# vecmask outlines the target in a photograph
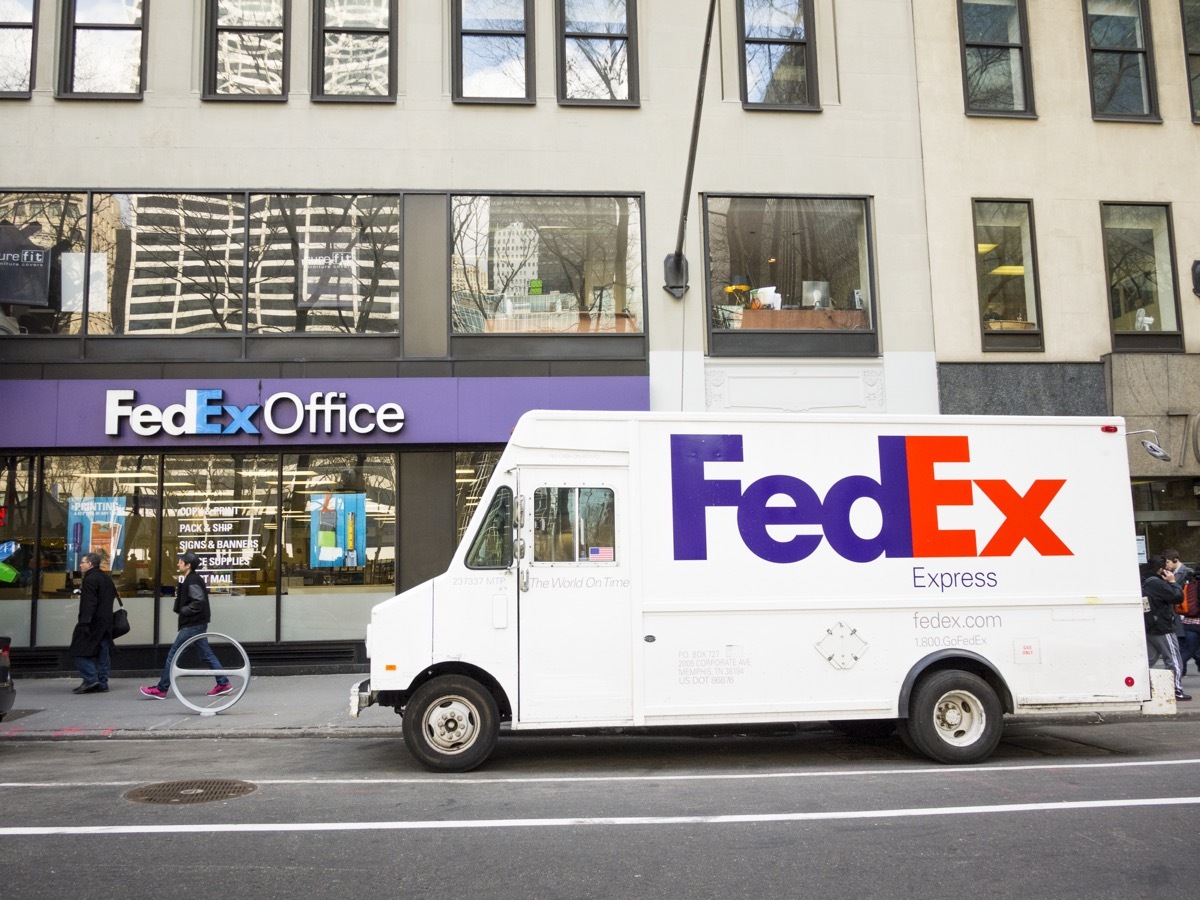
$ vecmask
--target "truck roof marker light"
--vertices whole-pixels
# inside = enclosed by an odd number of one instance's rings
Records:
[[[1133,687],[1135,683],[1135,679],[1131,676],[1126,676],[1125,681],[1125,685],[1128,687]]]
[[[1119,429],[1114,425],[1103,425],[1100,430],[1104,433],[1110,434],[1117,433]]]

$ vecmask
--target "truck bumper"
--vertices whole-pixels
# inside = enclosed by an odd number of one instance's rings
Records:
[[[350,717],[355,718],[359,717],[360,712],[375,703],[376,696],[370,689],[370,677],[352,685],[349,700],[349,711]]]

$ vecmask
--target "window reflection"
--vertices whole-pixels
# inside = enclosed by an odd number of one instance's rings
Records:
[[[1114,332],[1178,332],[1176,285],[1173,272],[1172,238],[1167,208],[1162,206],[1103,204],[1102,209],[1103,233],[1109,285],[1110,313]]]
[[[399,331],[400,198],[359,195],[256,195],[251,197],[251,271],[249,329],[254,331],[388,334]]]
[[[630,37],[635,27],[634,0],[562,0],[561,14],[563,48],[561,98],[567,100],[606,101],[625,101],[630,100],[636,60],[632,58]]]
[[[77,334],[82,328],[83,304],[82,261],[85,257],[87,228],[87,198],[85,194],[31,193],[0,193],[0,251],[19,252],[34,249],[46,252],[44,266],[35,268],[4,269],[0,274],[0,295],[7,301],[0,305],[0,338],[18,334]]]
[[[30,602],[34,577],[34,546],[37,522],[37,499],[33,492],[35,477],[35,458],[11,455],[0,457],[0,490],[2,494],[0,513],[0,633],[9,635],[17,646],[28,646],[30,637]]]
[[[209,56],[206,80],[208,90],[217,96],[283,96],[285,92],[286,43],[284,27],[286,22],[286,0],[210,0],[215,6],[215,11],[210,9]]]
[[[395,0],[322,0],[318,8],[318,26],[323,55],[316,72],[317,82],[314,91],[319,95],[334,97],[394,97],[393,62]]]
[[[0,5],[0,95],[28,95],[32,87],[33,40],[33,27],[36,5],[35,0],[8,0]]]
[[[539,197],[459,195],[452,197],[453,257],[452,261],[453,333],[602,333],[642,331],[643,314],[640,202],[633,197]]]
[[[1098,115],[1129,116],[1149,116],[1155,113],[1152,86],[1149,79],[1149,44],[1143,19],[1144,12],[1141,0],[1087,0],[1087,24],[1091,61],[1093,112]]]
[[[1021,0],[961,0],[960,9],[964,44],[967,102],[968,109],[978,111],[1004,111],[1017,112],[1027,110],[1022,18],[1025,9]]]
[[[871,328],[871,301],[865,201],[860,199],[808,198],[712,197],[707,200],[707,222],[709,246],[711,326],[719,330],[858,330]]]
[[[527,31],[531,14],[529,0],[455,0],[457,67],[457,84],[456,99],[531,99],[532,70]]]
[[[501,450],[484,450],[480,451],[455,451],[456,542],[461,541],[467,527],[486,488],[500,455]]]
[[[811,33],[811,0],[742,0],[737,9],[742,33],[744,101],[752,105],[815,107],[817,102]]]

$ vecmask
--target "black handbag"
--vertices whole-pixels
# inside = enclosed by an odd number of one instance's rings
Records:
[[[128,617],[128,613],[124,608],[123,603],[118,596],[116,599],[121,608],[114,610],[112,630],[112,637],[116,639],[130,632],[131,628]]]

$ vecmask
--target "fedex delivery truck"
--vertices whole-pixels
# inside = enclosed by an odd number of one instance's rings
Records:
[[[1137,711],[1150,695],[1124,425],[1116,418],[756,416],[534,411],[521,417],[446,573],[374,607],[367,635],[370,677],[351,691],[352,715],[375,703],[400,712],[406,746],[421,763],[434,770],[467,771],[488,758],[504,722],[512,731],[829,720],[849,734],[885,735],[897,728],[908,746],[944,764],[985,760],[1000,740],[1004,714]]]

